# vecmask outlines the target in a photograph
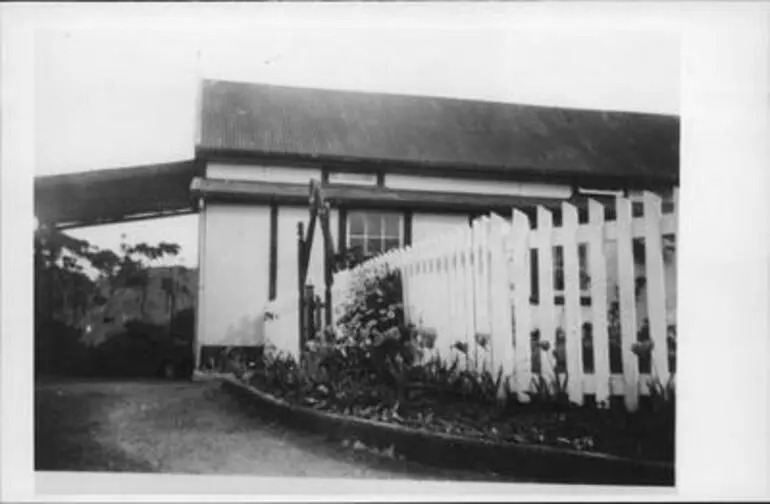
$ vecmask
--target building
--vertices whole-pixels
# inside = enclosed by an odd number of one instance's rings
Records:
[[[553,208],[558,223],[558,205],[566,199],[584,207],[588,193],[594,197],[620,190],[633,195],[644,189],[660,192],[667,203],[679,179],[679,120],[675,117],[632,113],[563,109],[465,100],[297,88],[248,83],[203,81],[200,94],[195,177],[190,187],[200,214],[200,276],[198,318],[199,345],[260,345],[261,311],[269,299],[298,293],[297,222],[308,222],[308,189],[311,178],[322,181],[332,209],[330,219],[336,249],[359,245],[370,253],[404,245],[491,211],[506,215],[515,207],[532,213],[538,204]],[[316,233],[307,282],[320,286],[323,282],[324,253],[320,233]]]

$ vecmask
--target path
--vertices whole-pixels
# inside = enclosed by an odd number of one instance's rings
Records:
[[[218,383],[162,382],[93,382],[41,383],[36,388],[36,470],[148,472],[203,474],[237,474],[241,475],[437,479],[463,480],[480,479],[475,473],[441,470],[353,451],[333,444],[315,435],[300,433],[247,415]]]

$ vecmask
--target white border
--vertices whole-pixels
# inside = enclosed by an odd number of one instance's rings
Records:
[[[768,327],[768,159],[768,6],[764,3],[686,3],[571,3],[387,5],[226,5],[222,4],[134,5],[2,5],[2,229],[2,350],[0,368],[2,388],[2,500],[17,501],[35,498],[35,488],[92,493],[88,500],[171,500],[170,494],[180,492],[174,501],[272,499],[287,498],[293,489],[301,493],[288,498],[304,500],[376,499],[475,500],[511,500],[523,494],[529,499],[661,500],[724,497],[746,498],[768,496]],[[604,30],[659,29],[682,33],[682,151],[680,307],[681,360],[677,476],[677,494],[632,489],[517,485],[407,483],[389,482],[376,488],[366,481],[289,480],[233,477],[39,474],[32,477],[31,307],[22,300],[31,300],[32,220],[34,34],[45,27],[169,28],[174,30],[249,29],[282,24],[313,25],[321,22],[362,26],[373,24],[428,26],[506,25],[514,29]],[[74,495],[38,495],[36,500],[61,502],[84,499]],[[241,496],[210,494],[222,488]],[[142,490],[156,495],[130,496]]]

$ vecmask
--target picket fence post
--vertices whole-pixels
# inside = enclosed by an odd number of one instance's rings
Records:
[[[540,324],[539,331],[540,342],[544,344],[542,348],[537,350],[540,354],[540,374],[546,380],[546,385],[553,393],[553,386],[558,378],[555,372],[555,360],[552,356],[556,349],[556,318],[554,286],[553,249],[553,213],[542,206],[537,207],[537,236],[539,291],[538,307]]]
[[[578,223],[578,214],[575,206],[568,203],[562,203],[562,230],[564,234],[563,250],[564,266],[565,347],[566,353],[567,391],[571,402],[583,405],[583,392],[582,321],[580,291],[580,280],[577,237]]]
[[[589,209],[589,227],[590,231],[589,252],[589,267],[592,314],[592,335],[594,358],[594,373],[596,404],[600,407],[609,407],[610,389],[609,340],[607,288],[607,264],[604,249],[604,231],[605,225],[603,205],[593,199],[588,201]]]
[[[667,327],[665,286],[663,256],[663,247],[661,229],[661,198],[653,193],[645,192],[643,197],[644,211],[644,230],[645,252],[646,284],[650,338],[653,344],[652,354],[652,363],[663,386],[667,383],[670,375],[669,371],[667,345]]]
[[[635,294],[635,274],[632,244],[633,237],[632,230],[632,205],[629,199],[619,196],[616,200],[617,252],[618,283],[619,297],[623,373],[624,379],[624,400],[627,411],[637,411],[639,402],[639,380],[638,359],[633,350],[636,339],[637,328]]]
[[[512,298],[513,330],[513,336],[509,342],[515,349],[514,360],[515,388],[519,402],[528,403],[531,397],[526,393],[530,390],[531,376],[531,343],[532,309],[530,302],[531,293],[530,256],[529,252],[530,224],[528,216],[519,210],[513,209],[512,233],[509,238],[507,252],[512,260],[512,269],[510,278],[513,288]]]

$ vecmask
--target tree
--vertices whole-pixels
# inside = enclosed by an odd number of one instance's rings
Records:
[[[80,260],[88,257],[96,250],[86,240],[79,240],[48,226],[42,225],[36,229],[34,237],[36,296],[35,300],[36,316],[40,318],[53,318],[55,312],[65,317],[70,314],[69,323],[76,322],[83,317],[87,309],[95,284],[84,272]]]
[[[124,240],[121,246],[122,255],[116,277],[119,286],[138,287],[142,289],[141,312],[143,317],[146,313],[146,305],[149,282],[149,274],[148,265],[143,262],[147,261],[151,263],[169,256],[177,256],[180,249],[179,245],[166,242],[161,242],[156,245],[150,245],[144,242],[129,246],[125,241],[125,235],[123,235]]]
[[[163,242],[153,245],[143,242],[131,245],[126,243],[124,234],[119,254],[111,250],[99,249],[85,240],[77,239],[52,227],[42,224],[37,227],[34,234],[35,248],[36,296],[38,315],[51,318],[55,312],[62,313],[72,309],[74,319],[79,314],[81,318],[91,304],[101,305],[106,301],[97,288],[97,283],[84,273],[84,265],[89,265],[98,272],[98,279],[108,285],[110,297],[117,287],[138,287],[142,289],[142,300],[141,311],[144,316],[149,278],[148,264],[165,257],[178,255],[180,248],[178,244]]]

